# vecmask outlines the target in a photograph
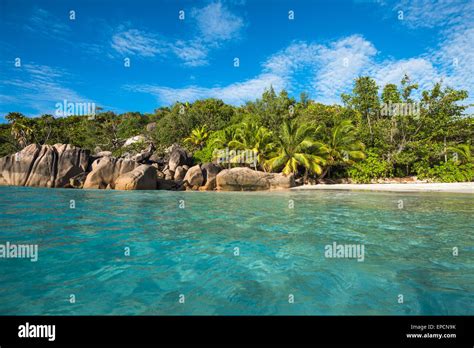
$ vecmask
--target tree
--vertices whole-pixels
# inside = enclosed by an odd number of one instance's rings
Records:
[[[15,140],[18,142],[20,149],[24,148],[32,142],[32,138],[33,130],[30,120],[22,114],[17,112],[11,112],[4,117],[11,123],[11,133]]]
[[[393,84],[387,84],[386,86],[385,84],[382,94],[382,101],[387,104],[392,103],[400,103],[401,101],[401,96],[399,91],[397,85]]]
[[[326,162],[323,158],[316,154],[324,145],[315,141],[315,135],[319,129],[308,125],[299,125],[294,121],[285,121],[282,126],[280,134],[278,138],[279,147],[276,156],[268,160],[266,164],[271,170],[282,170],[283,174],[297,173],[299,167],[305,168],[305,178],[309,172],[319,174],[322,172],[321,165]]]
[[[459,164],[465,164],[469,163],[474,164],[474,161],[473,150],[470,143],[468,141],[468,143],[455,146],[448,147],[448,150],[452,152],[456,157]]]
[[[257,157],[257,162],[255,165],[255,169],[257,169],[257,163],[258,163],[263,170],[265,170],[265,166],[263,164],[274,147],[273,139],[273,135],[271,131],[264,127],[259,125],[255,122],[243,122],[237,129],[233,138],[228,144],[232,149],[252,151]]]
[[[324,148],[327,152],[326,157],[326,167],[324,171],[321,175],[321,178],[325,177],[330,171],[331,167],[338,165],[350,165],[354,164],[354,160],[364,159],[365,155],[364,151],[365,147],[363,143],[356,138],[356,131],[350,120],[344,120],[333,128],[327,141]]]
[[[378,94],[378,87],[374,79],[366,76],[358,77],[355,81],[354,87],[351,96],[344,94],[342,96],[344,103],[348,106],[355,109],[361,114],[362,120],[365,120],[370,133],[370,144],[373,144],[374,140],[373,124],[377,118],[379,113],[380,105]]]
[[[191,132],[190,136],[184,139],[184,143],[188,143],[197,148],[200,150],[203,148],[209,136],[206,125],[203,125],[203,126],[196,128]]]

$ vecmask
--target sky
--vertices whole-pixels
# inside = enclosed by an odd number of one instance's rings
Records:
[[[474,1],[454,0],[409,0],[405,1],[363,0],[222,0],[200,1],[176,0],[45,0],[41,1],[0,0],[0,122],[8,112],[16,111],[32,117],[55,112],[57,103],[67,102],[80,103],[88,102],[119,113],[130,111],[151,112],[158,107],[205,98],[217,98],[236,106],[259,97],[269,85],[278,91],[285,89],[296,98],[304,91],[314,100],[325,103],[341,103],[340,94],[351,90],[354,78],[363,75],[372,76],[378,84],[399,83],[405,72],[422,88],[430,88],[437,81],[443,80],[444,84],[474,94]],[[474,103],[471,96],[467,102]]]

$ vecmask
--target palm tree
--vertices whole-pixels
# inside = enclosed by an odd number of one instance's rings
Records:
[[[474,163],[474,158],[473,153],[470,142],[465,143],[467,144],[460,144],[456,146],[452,146],[448,147],[448,150],[452,151],[453,153],[457,154],[457,160],[459,164],[461,164]]]
[[[365,155],[364,151],[365,147],[363,143],[356,139],[356,135],[355,129],[350,120],[343,120],[332,129],[330,136],[326,143],[327,157],[326,167],[320,178],[326,177],[324,176],[330,172],[331,167],[342,164],[352,165],[356,159],[364,159]]]
[[[236,135],[236,131],[235,127],[231,126],[215,132],[214,134],[213,132],[213,139],[210,143],[210,145],[214,147],[219,146],[224,147],[228,147],[230,142],[234,139]]]
[[[200,150],[204,147],[207,140],[209,136],[206,125],[201,126],[203,127],[193,129],[190,135],[190,136],[185,139],[184,140],[185,143],[189,143],[196,147]]]
[[[11,124],[11,133],[12,135],[18,143],[21,149],[25,147],[30,143],[32,134],[33,134],[33,129],[30,125],[28,121],[30,120],[20,113],[15,112],[11,112],[5,117]]]
[[[286,175],[297,172],[299,167],[305,168],[305,180],[307,176],[308,171],[319,175],[322,171],[321,165],[325,163],[325,159],[318,155],[324,148],[323,144],[314,140],[316,134],[321,127],[316,128],[310,125],[299,125],[294,121],[286,121],[282,126],[280,138],[278,138],[279,146],[278,151],[276,156],[268,160],[265,164],[272,170],[278,170],[282,169],[282,173]]]
[[[243,122],[239,128],[237,129],[233,138],[228,144],[228,147],[239,150],[245,150],[252,153],[255,158],[254,165],[255,171],[257,168],[257,163],[263,164],[274,147],[272,132],[266,128],[254,122]],[[242,158],[237,155],[234,161],[241,163]],[[261,166],[265,171],[265,166]]]

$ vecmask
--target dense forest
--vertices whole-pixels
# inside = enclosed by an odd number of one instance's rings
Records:
[[[216,149],[253,150],[258,158],[254,169],[298,174],[305,178],[350,178],[356,182],[367,182],[379,178],[416,176],[420,179],[449,182],[474,180],[474,162],[471,142],[474,134],[474,117],[465,113],[469,106],[464,104],[468,96],[466,91],[455,90],[438,83],[430,90],[418,91],[419,86],[406,75],[399,85],[391,84],[380,87],[371,77],[360,77],[356,79],[351,93],[341,95],[342,105],[326,105],[310,100],[306,93],[301,93],[298,101],[283,90],[278,95],[270,86],[259,99],[237,107],[216,99],[199,100],[192,103],[178,102],[169,107],[160,107],[150,114],[131,112],[118,115],[109,111],[102,110],[94,115],[58,117],[47,115],[30,118],[14,111],[4,116],[8,123],[0,125],[0,156],[13,153],[32,143],[46,144],[67,143],[95,151],[109,151],[118,156],[145,148],[148,142],[153,142],[160,156],[171,144],[178,143],[192,152],[196,164],[215,160]],[[126,139],[142,134],[144,141],[124,146]]]

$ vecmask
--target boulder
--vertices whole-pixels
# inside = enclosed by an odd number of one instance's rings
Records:
[[[83,188],[84,183],[88,173],[87,172],[83,172],[69,179],[69,183],[68,187],[79,189]]]
[[[160,190],[182,190],[185,188],[177,182],[173,180],[168,180],[160,178],[158,178],[157,181],[157,188]]]
[[[217,174],[216,181],[217,190],[228,191],[253,191],[273,189],[286,189],[295,186],[294,176],[290,175],[286,176],[282,174],[272,173],[266,173],[254,170],[244,167],[237,167],[239,168],[225,169]]]
[[[96,152],[95,157],[110,157],[112,156],[112,152],[110,151],[101,151],[97,153]]]
[[[87,170],[89,165],[90,156],[90,152],[68,144],[43,145],[31,144],[18,153],[0,158],[0,183],[5,185],[47,187],[69,187],[69,179]]]
[[[104,189],[110,184],[112,188],[114,188],[115,180],[121,175],[131,171],[140,165],[139,163],[130,160],[119,158],[119,159],[112,157],[104,157],[99,159],[95,166],[93,164],[93,170],[88,174],[84,184],[83,188],[89,188]]]
[[[184,166],[178,166],[174,174],[174,180],[179,181],[183,181],[186,174],[187,170],[182,167]]]
[[[175,145],[170,148],[168,165],[170,170],[174,172],[178,166],[181,166],[189,164],[190,160],[191,160],[186,151],[182,148],[178,146]]]
[[[153,143],[150,143],[147,148],[143,150],[138,154],[134,155],[131,159],[138,162],[143,162],[148,160],[152,155],[155,150]]]
[[[163,172],[164,176],[166,180],[173,180],[174,176],[174,171],[172,171],[169,169],[165,169]]]
[[[142,135],[136,135],[138,136],[134,136],[127,139],[123,145],[123,147],[126,147],[136,143],[143,142],[147,141],[146,140],[146,137]]]
[[[156,170],[153,166],[144,164],[139,166],[133,170],[124,174],[120,175],[115,181],[115,190],[155,190],[157,187],[157,175]]]
[[[195,188],[201,186],[202,186],[203,182],[204,182],[204,178],[200,165],[196,165],[188,169],[183,180],[186,185],[190,187]]]
[[[163,165],[164,163],[164,159],[157,154],[155,153],[156,154],[152,154],[148,160],[151,162],[154,162],[158,164]]]
[[[211,191],[215,189],[216,187],[216,178],[217,174],[221,171],[221,167],[213,163],[204,163],[201,167],[204,179],[204,186],[200,188],[202,190]]]

